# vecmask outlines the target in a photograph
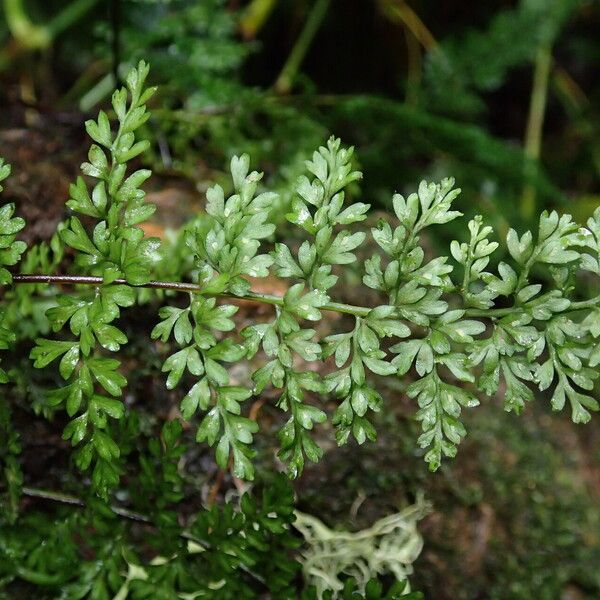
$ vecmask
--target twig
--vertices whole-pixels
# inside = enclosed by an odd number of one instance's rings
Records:
[[[25,11],[22,0],[4,0],[4,6],[7,22],[13,38],[6,47],[0,50],[0,71],[10,66],[11,62],[20,54],[33,50],[42,49],[48,47],[56,37],[75,23],[99,1],[97,0],[73,0],[46,25],[42,26],[33,24]]]
[[[208,296],[226,298],[232,300],[260,302],[276,306],[284,306],[286,300],[278,295],[249,292],[241,296],[225,293],[212,293],[204,292],[202,286],[197,284],[182,282],[151,281],[139,286],[130,285],[125,279],[118,278],[110,284],[126,285],[133,288],[141,288],[158,289],[179,292],[204,294]],[[21,274],[13,274],[12,279],[14,284],[43,284],[88,285],[100,286],[104,284],[103,278],[98,276],[54,275]],[[320,306],[320,310],[365,317],[371,312],[372,308],[335,302],[328,302]],[[464,312],[466,316],[486,317],[490,318],[501,317],[511,313],[519,307],[513,307],[479,310],[481,309],[468,309]],[[593,307],[600,302],[600,295],[590,299],[577,302],[572,302],[564,312],[572,312]]]
[[[320,27],[330,5],[330,0],[317,0],[313,6],[304,26],[283,68],[274,85],[275,90],[281,94],[286,94],[290,91],[297,73],[314,38]]]
[[[277,0],[252,0],[245,9],[240,21],[240,29],[245,40],[254,39],[266,22],[277,4]]]
[[[24,486],[22,490],[23,495],[78,507],[84,507],[85,503],[82,499],[65,493],[28,487]],[[134,521],[154,525],[151,519],[146,515],[117,506],[111,505],[110,507],[113,513],[123,518]],[[195,543],[207,550],[212,548],[210,544],[185,530],[180,533],[180,537]],[[242,563],[238,567],[264,586],[265,582],[263,577],[253,572]],[[30,572],[17,573],[17,575],[22,578],[36,583],[30,578],[39,574]]]
[[[118,86],[119,80],[120,50],[121,13],[120,8],[120,0],[111,0],[109,13],[111,24],[111,42],[112,64],[112,69],[114,81],[114,86]]]
[[[410,105],[416,105],[418,97],[418,90],[420,86],[422,77],[422,62],[421,49],[417,39],[408,28],[404,28],[405,37],[407,46],[408,66],[405,102]]]
[[[22,492],[25,496],[38,498],[51,501],[74,506],[84,507],[85,503],[80,498],[59,492],[27,487],[23,487]],[[151,523],[151,519],[145,515],[116,506],[111,506],[111,510],[117,515],[126,519],[146,523]]]
[[[248,418],[253,421],[257,421],[259,413],[263,405],[265,404],[266,400],[264,397],[262,397],[253,402],[249,412]]]
[[[559,93],[558,95],[564,106],[566,111],[572,115],[573,113],[577,114],[589,106],[590,102],[583,89],[564,68],[556,64],[556,61],[553,61],[552,76],[554,85]]]
[[[188,293],[204,293],[210,296],[221,297],[236,300],[260,302],[271,305],[284,306],[284,298],[276,295],[250,292],[242,296],[224,293],[205,293],[201,285],[191,283],[177,282],[151,281],[140,286],[133,286],[124,279],[119,278],[111,282],[111,284],[125,285],[136,288],[145,288]],[[52,275],[24,274],[15,274],[12,278],[14,284],[43,284],[86,285],[100,286],[104,284],[102,276]],[[334,302],[329,302],[322,306],[321,310],[351,314],[357,316],[367,316],[371,309],[369,308]]]
[[[215,504],[217,496],[219,492],[223,482],[225,474],[225,469],[219,469],[214,482],[210,489],[210,491],[207,500],[207,504],[210,508]]]
[[[412,34],[427,52],[438,49],[438,44],[433,35],[415,11],[403,0],[380,0],[379,4],[382,11],[390,20],[402,23]]]
[[[552,60],[551,49],[548,44],[544,44],[539,47],[536,57],[532,93],[530,101],[529,113],[525,138],[524,153],[528,160],[525,167],[526,171],[531,169],[532,164],[538,164],[540,155],[543,125],[545,115],[550,68]],[[532,219],[535,213],[536,203],[535,188],[528,182],[524,187],[522,200],[521,215],[526,220]]]

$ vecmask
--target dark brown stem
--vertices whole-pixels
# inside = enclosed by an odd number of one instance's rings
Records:
[[[132,287],[157,289],[180,292],[195,293],[203,293],[210,296],[221,297],[230,299],[251,301],[280,306],[284,306],[284,299],[276,295],[249,292],[242,296],[225,293],[205,293],[202,286],[195,283],[151,281],[139,286],[133,286],[124,279],[120,278],[110,282],[114,284],[125,285]],[[103,278],[99,276],[54,275],[21,274],[15,274],[12,279],[14,284],[37,284],[92,285],[98,286],[105,284]],[[322,310],[355,315],[364,317],[370,312],[370,308],[334,302],[330,302],[320,307]]]
[[[90,285],[100,285],[104,284],[103,278],[98,276],[55,275],[21,274],[16,274],[12,277],[13,283],[22,284],[39,284]],[[151,281],[139,287],[197,293],[202,290],[201,286],[192,283]],[[119,278],[111,282],[112,284],[127,285],[131,285],[124,279]]]
[[[205,293],[201,285],[192,283],[180,282],[151,281],[139,286],[133,286],[124,279],[120,278],[110,282],[114,284],[125,285],[132,287],[146,288],[189,293],[203,293],[210,296],[226,298],[235,300],[260,302],[276,306],[284,306],[284,298],[276,295],[249,292],[242,296],[225,293]],[[32,284],[99,285],[105,284],[103,278],[99,276],[57,275],[22,274],[15,274],[12,278],[13,284]],[[334,302],[329,302],[320,307],[321,310],[353,315],[357,317],[366,317],[372,308]],[[504,316],[514,311],[515,307],[491,309],[480,310],[476,309],[469,309],[465,310],[465,316],[491,318]],[[563,312],[570,312],[590,308],[600,303],[600,295],[590,299],[573,303]]]

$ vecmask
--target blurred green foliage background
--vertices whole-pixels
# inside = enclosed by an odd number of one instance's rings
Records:
[[[462,208],[482,210],[501,227],[516,216],[530,222],[542,208],[568,205],[580,217],[586,217],[598,202],[599,140],[598,85],[600,10],[592,0],[530,0],[477,3],[386,0],[84,0],[4,0],[0,31],[0,73],[2,102],[14,101],[51,110],[77,107],[90,112],[113,88],[113,72],[122,73],[140,58],[151,61],[154,81],[162,86],[152,127],[160,143],[155,166],[180,171],[197,180],[207,175],[198,165],[221,169],[226,157],[242,150],[250,152],[274,178],[293,180],[299,160],[330,132],[358,146],[367,200],[385,206],[392,190],[411,186],[422,177],[452,174],[465,190]],[[4,110],[0,120],[12,118]],[[289,169],[274,169],[283,162]]]

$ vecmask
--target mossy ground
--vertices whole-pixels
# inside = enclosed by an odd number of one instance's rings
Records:
[[[424,550],[415,564],[414,587],[425,592],[426,597],[443,600],[502,599],[600,599],[600,459],[600,427],[595,422],[586,428],[575,428],[565,415],[550,415],[541,398],[520,417],[504,413],[498,403],[477,407],[466,418],[469,435],[460,448],[457,458],[447,462],[436,474],[429,474],[414,450],[416,428],[412,422],[388,416],[379,426],[379,441],[374,445],[333,450],[297,484],[301,509],[319,514],[326,522],[352,529],[366,527],[376,519],[411,501],[420,490],[432,505],[432,510],[419,526],[424,538]],[[401,398],[388,397],[387,402],[405,404]]]

